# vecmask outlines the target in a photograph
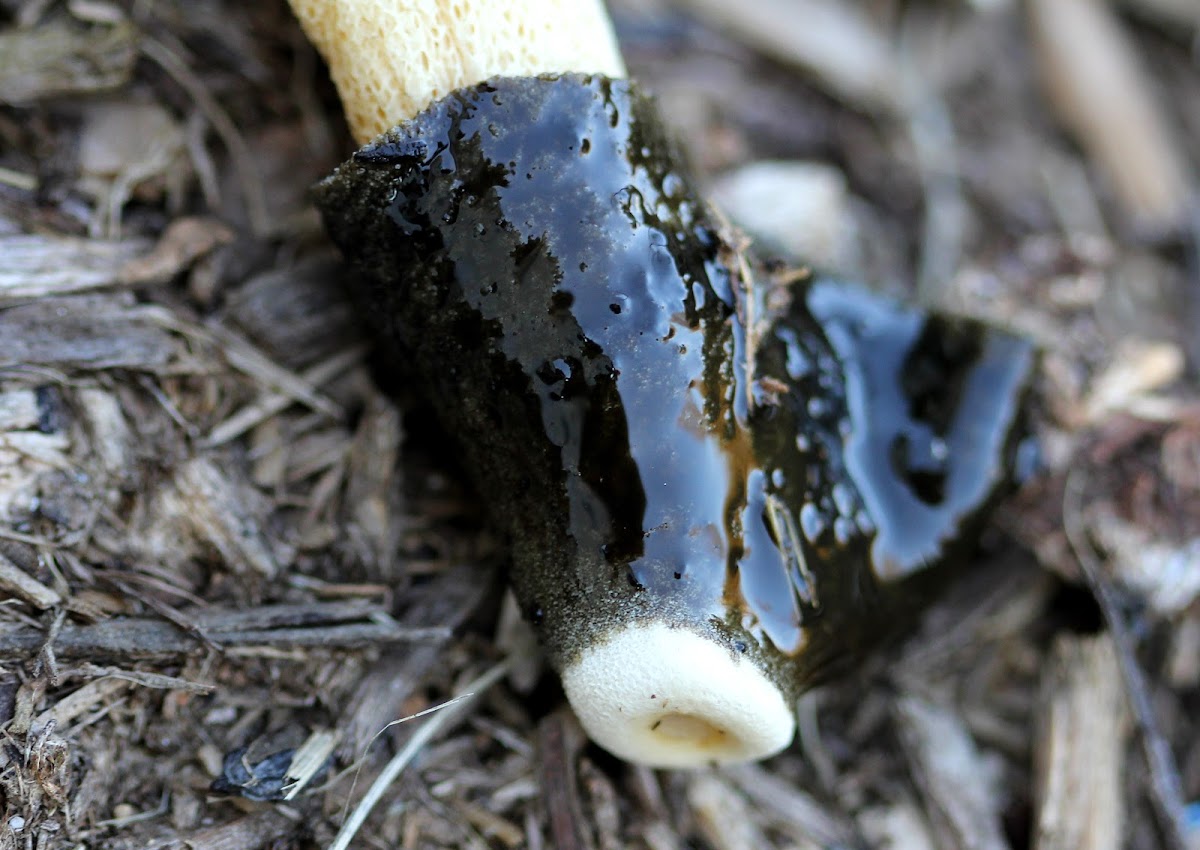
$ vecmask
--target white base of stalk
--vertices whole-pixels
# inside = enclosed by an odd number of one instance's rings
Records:
[[[567,668],[561,676],[568,699],[589,736],[604,749],[624,759],[654,767],[688,767],[757,760],[777,753],[791,743],[795,728],[794,713],[777,686],[760,669],[712,641],[685,630],[654,624],[629,626],[609,640],[586,651],[580,660]]]

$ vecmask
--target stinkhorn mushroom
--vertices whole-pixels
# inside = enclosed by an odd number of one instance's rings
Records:
[[[356,136],[371,139],[318,188],[318,202],[331,236],[366,280],[371,313],[418,375],[511,544],[513,585],[583,726],[597,743],[620,757],[660,767],[758,759],[776,753],[792,740],[796,695],[913,617],[943,566],[965,557],[989,507],[1011,486],[1032,353],[1023,341],[975,322],[932,317],[830,281],[769,273],[742,254],[698,195],[650,100],[625,78],[604,11],[594,2],[445,2],[420,6],[395,0],[291,0],[307,30],[329,62]]]

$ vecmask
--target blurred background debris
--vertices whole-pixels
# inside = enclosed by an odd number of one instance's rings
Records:
[[[306,191],[352,150],[329,79],[282,1],[0,0],[0,737],[0,848],[324,848],[398,753],[406,766],[359,831],[360,846],[420,848],[989,848],[1182,850],[1200,834],[1200,259],[1195,175],[1200,155],[1200,7],[1192,0],[886,0],[862,4],[817,0],[611,0],[628,66],[659,98],[703,185],[763,254],[1021,330],[1042,347],[1037,416],[1044,470],[1003,512],[978,559],[905,643],[803,701],[804,743],[764,764],[687,774],[632,768],[589,746],[535,656],[498,665],[504,556],[427,410],[365,340]],[[513,671],[442,725],[388,724],[441,704],[485,670]],[[509,614],[500,630],[506,653],[528,644]]]

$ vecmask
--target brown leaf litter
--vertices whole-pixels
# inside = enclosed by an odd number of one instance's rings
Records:
[[[0,833],[0,848],[328,848],[372,785],[379,793],[352,846],[423,848],[851,848],[1184,848],[1184,806],[1200,798],[1200,401],[1196,381],[1200,295],[1193,224],[1200,133],[1194,11],[1174,0],[842,4],[835,1],[611,3],[631,69],[656,92],[705,179],[732,181],[753,160],[755,190],[730,192],[729,216],[777,246],[804,228],[823,234],[832,271],[1020,328],[1043,347],[1038,422],[1045,470],[1004,512],[982,555],[906,644],[801,703],[802,742],[766,764],[697,772],[656,772],[619,763],[587,744],[551,678],[531,665],[520,629],[502,628],[515,673],[497,684],[502,554],[405,376],[378,372],[305,191],[351,151],[328,81],[283,3],[8,0],[0,5]],[[766,191],[811,191],[816,174],[822,188],[782,226],[754,214]],[[472,687],[477,698],[394,725]]]

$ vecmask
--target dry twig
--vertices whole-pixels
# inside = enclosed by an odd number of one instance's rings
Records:
[[[1164,736],[1156,718],[1146,678],[1136,657],[1134,642],[1113,589],[1107,581],[1093,554],[1081,521],[1086,475],[1074,466],[1068,475],[1064,495],[1064,527],[1073,552],[1088,587],[1099,605],[1112,638],[1127,697],[1129,701],[1151,777],[1149,793],[1167,847],[1171,850],[1188,850],[1185,807],[1181,781],[1170,745]]]

